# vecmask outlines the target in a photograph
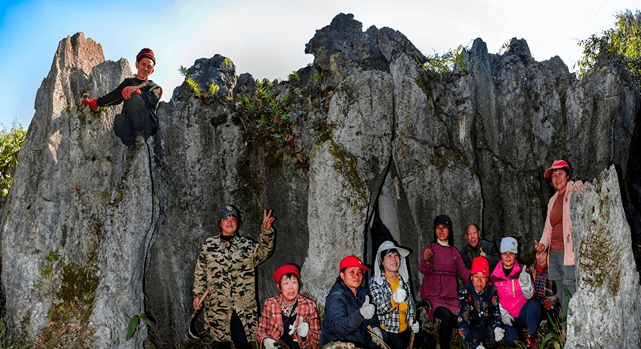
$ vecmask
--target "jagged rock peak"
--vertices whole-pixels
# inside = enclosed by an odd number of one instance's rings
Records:
[[[336,76],[343,76],[349,73],[354,69],[389,71],[389,64],[398,54],[409,54],[420,63],[425,61],[424,55],[410,42],[406,36],[399,32],[389,28],[378,29],[372,25],[366,32],[362,32],[362,23],[354,19],[354,15],[341,13],[332,20],[331,24],[317,31],[314,37],[306,44],[305,53],[314,55],[314,65],[320,69],[332,71]]]

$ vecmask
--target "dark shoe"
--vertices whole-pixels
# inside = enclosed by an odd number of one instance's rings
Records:
[[[131,161],[132,160],[134,156],[134,152],[136,148],[136,145],[134,144],[129,146],[128,147],[126,154],[126,159],[127,161]]]
[[[535,335],[531,336],[526,332],[524,334],[528,348],[539,348],[540,345],[539,344],[534,337],[534,336]]]

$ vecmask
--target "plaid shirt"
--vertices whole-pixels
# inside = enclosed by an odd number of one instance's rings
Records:
[[[400,329],[399,304],[393,305],[391,301],[393,292],[391,287],[387,278],[382,278],[384,279],[380,285],[375,282],[370,282],[369,289],[372,298],[372,302],[376,307],[376,313],[382,328],[387,332],[398,333]],[[408,282],[403,279],[403,287],[408,295],[405,301],[407,305],[406,319],[407,325],[413,321],[414,309],[414,300]]]
[[[534,297],[543,305],[546,299],[550,299],[551,303],[553,307],[559,306],[559,299],[555,298],[556,292],[556,285],[554,281],[548,278],[548,267],[545,268],[543,272],[538,272],[536,266],[536,262],[528,268],[528,272],[533,276],[534,288],[535,292]]]
[[[297,316],[293,327],[297,328],[301,321],[309,323],[309,330],[307,336],[303,340],[299,335],[296,329],[293,335],[293,339],[298,342],[299,346],[303,348],[318,349],[321,334],[320,323],[315,302],[298,294],[298,303],[296,309]],[[264,339],[269,338],[277,340],[282,336],[284,332],[281,309],[281,296],[277,295],[266,300],[256,333],[256,337],[259,344],[262,348]]]

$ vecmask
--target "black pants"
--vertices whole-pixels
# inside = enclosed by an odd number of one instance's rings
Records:
[[[411,329],[407,328],[404,332],[398,333],[394,333],[388,332],[387,334],[388,338],[387,343],[391,349],[406,349],[409,344],[411,333]],[[424,349],[434,349],[436,346],[436,341],[430,334],[422,330],[415,334],[413,348]]]
[[[114,119],[113,129],[115,133],[121,140],[123,144],[128,146],[134,144],[137,131],[142,131],[146,140],[151,134],[151,126],[147,109],[143,100],[139,95],[133,94],[129,100],[124,102],[123,114],[117,114]]]
[[[244,327],[239,317],[235,311],[234,311],[232,315],[230,327],[231,334],[232,340],[236,349],[252,349],[251,345],[248,340],[245,333]],[[214,347],[221,349],[227,349],[231,348],[231,342],[217,342]]]
[[[451,344],[452,336],[452,331],[457,325],[458,320],[457,315],[453,314],[450,310],[444,307],[437,307],[434,314],[435,318],[439,318],[441,322],[439,330],[439,343],[441,349],[449,349]]]

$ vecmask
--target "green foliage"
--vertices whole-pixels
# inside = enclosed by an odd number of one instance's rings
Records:
[[[7,133],[4,129],[0,135],[0,193],[3,197],[7,196],[11,187],[13,179],[13,174],[18,164],[18,157],[20,148],[22,145],[26,136],[26,132],[22,126],[14,127]]]
[[[131,339],[136,331],[139,325],[141,320],[151,326],[153,324],[143,312],[142,314],[136,315],[130,319],[130,321],[128,325],[126,336],[125,338],[127,341]]]
[[[281,111],[275,98],[264,85],[265,84],[260,83],[258,87],[258,92],[260,97],[265,100],[269,103],[269,106],[274,116],[280,117],[285,114]]]
[[[242,105],[246,106],[247,108],[252,109],[254,108],[254,106],[251,99],[248,97],[247,97],[240,93],[238,93],[237,97],[237,101]]]
[[[573,65],[577,68],[581,77],[597,69],[602,68],[602,64],[609,61],[616,60],[628,67],[634,76],[641,77],[641,11],[638,10],[634,13],[629,10],[615,14],[616,19],[614,28],[608,29],[600,36],[593,34],[587,39],[581,41],[577,44],[583,48],[583,58]]]
[[[284,104],[286,104],[291,100],[292,96],[290,92],[288,92],[282,97],[281,102]]]
[[[58,261],[60,257],[57,253],[58,250],[54,251],[49,251],[49,254],[45,256],[46,261],[47,259],[47,263],[45,266],[43,270],[41,270],[41,274],[46,278],[48,279],[51,275],[53,271],[53,264]]]
[[[227,67],[231,65],[232,63],[231,59],[227,57],[226,56],[223,60],[224,65]]]
[[[500,48],[498,52],[499,55],[502,55],[507,52],[510,48],[510,42],[508,41],[509,42],[505,42]]]
[[[219,86],[215,84],[211,84],[210,82],[209,86],[209,90],[212,96],[216,96],[219,90]]]
[[[300,82],[300,77],[298,72],[296,71],[291,71],[293,72],[289,75],[289,79],[290,81],[295,80],[298,82]]]
[[[313,74],[312,77],[316,82],[320,84],[321,83],[323,78],[322,74]]]
[[[464,57],[465,48],[460,44],[456,50],[451,50],[441,55],[436,53],[427,57],[427,61],[423,65],[423,69],[427,70],[431,70],[439,72],[447,72],[452,71],[456,68],[463,70],[466,69],[467,62]]]
[[[185,81],[192,89],[196,96],[201,97],[201,92],[198,85],[194,80],[190,78],[186,78]]]
[[[186,68],[181,65],[179,69],[180,74],[185,77],[185,82],[190,86],[197,97],[201,97],[201,92],[197,83],[190,77],[190,73],[187,68]]]
[[[48,255],[45,257],[47,261],[51,262],[58,261],[60,257],[56,252],[52,251],[50,251]]]

